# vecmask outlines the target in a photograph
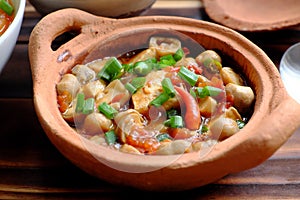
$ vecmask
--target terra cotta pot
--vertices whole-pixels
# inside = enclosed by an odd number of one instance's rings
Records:
[[[300,105],[288,95],[282,83],[278,70],[264,52],[250,41],[238,33],[225,27],[211,23],[187,18],[163,16],[139,17],[124,19],[114,19],[98,17],[76,9],[65,9],[50,14],[43,18],[32,31],[29,43],[29,53],[32,71],[35,109],[40,122],[48,137],[64,156],[85,171],[94,176],[115,184],[124,185],[146,190],[156,190],[169,191],[190,189],[214,182],[228,174],[237,172],[251,168],[261,163],[271,156],[292,134],[300,124]],[[145,156],[122,153],[90,142],[81,136],[63,120],[58,108],[56,94],[56,85],[64,74],[76,64],[94,59],[97,56],[104,56],[110,52],[114,45],[121,45],[126,51],[127,46],[135,47],[144,41],[148,34],[156,30],[177,31],[193,39],[207,49],[217,49],[233,59],[240,67],[242,72],[255,92],[256,98],[253,114],[247,125],[240,132],[217,144],[204,155],[197,152],[168,156]],[[50,47],[56,37],[71,30],[79,31],[78,35],[55,50]]]

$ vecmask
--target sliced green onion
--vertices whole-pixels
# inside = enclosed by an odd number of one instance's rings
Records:
[[[104,134],[105,135],[105,139],[109,146],[110,145],[115,144],[115,143],[117,139],[116,133],[112,130],[109,131]]]
[[[130,83],[129,82],[125,84],[125,88],[132,94],[134,94],[137,90],[137,88]]]
[[[162,85],[163,91],[169,95],[169,97],[174,97],[176,93],[176,92],[172,83],[170,79],[171,78],[164,78],[162,81]]]
[[[145,77],[135,77],[137,78],[133,78],[131,82],[131,83],[135,88],[139,89],[143,87],[145,85],[146,79]]]
[[[133,73],[131,72],[133,72],[134,64],[135,63],[130,63],[126,64],[122,64],[122,68],[123,67],[125,72]]]
[[[98,110],[102,113],[109,119],[113,119],[115,115],[117,112],[117,110],[116,110],[105,102],[102,103],[98,106]]]
[[[156,138],[159,142],[163,141],[167,139],[173,140],[172,139],[172,137],[167,133],[164,133],[157,135]]]
[[[94,98],[89,98],[84,101],[84,105],[82,111],[83,114],[89,114],[93,112],[94,110]]]
[[[174,57],[175,61],[178,61],[182,59],[184,55],[184,52],[182,48],[181,48],[177,50],[173,57]]]
[[[208,131],[208,127],[205,125],[203,125],[201,129],[201,133],[209,132]]]
[[[151,72],[152,68],[151,64],[148,63],[143,61],[138,61],[140,62],[136,62],[134,66],[134,70],[133,71],[138,75],[144,76]]]
[[[13,6],[9,4],[6,0],[0,0],[0,9],[2,9],[6,14],[11,15],[12,15],[12,14],[14,10]]]
[[[149,103],[151,104],[149,105],[152,105],[156,107],[158,107],[162,105],[164,103],[169,99],[169,95],[163,92],[164,93],[162,93]]]
[[[164,123],[164,125],[172,128],[182,128],[183,126],[183,120],[181,116],[175,115],[176,116],[171,116],[170,119],[166,120]]]
[[[213,96],[211,97],[218,96],[222,91],[222,89],[216,87],[210,86],[206,86],[202,88],[200,87],[195,88],[195,92],[198,97],[203,98],[207,97],[208,96]]]
[[[130,84],[129,82],[125,84],[125,88],[132,94],[133,94],[139,89],[143,87],[146,81],[146,78],[144,77],[137,77],[133,79],[132,80]]]
[[[144,61],[147,63],[157,63],[157,59],[155,58],[150,58]]]
[[[105,80],[110,82],[111,81],[115,79],[120,77],[122,74],[123,67],[121,63],[120,63],[116,57],[112,57],[106,62],[104,66],[97,75],[97,77]]]
[[[76,105],[75,112],[78,113],[82,112],[84,106],[85,96],[83,93],[78,93],[77,96]]]
[[[187,82],[192,86],[193,86],[197,83],[198,79],[198,75],[186,68],[187,67],[182,66],[180,69],[180,71],[178,73],[179,77],[186,81]]]
[[[172,110],[168,110],[167,113],[167,117],[170,118],[172,116],[178,115],[178,111],[174,109],[170,109]]]
[[[247,124],[242,120],[238,120],[240,119],[236,120],[237,124],[239,128],[240,129],[245,128],[243,127]]]
[[[159,63],[164,65],[171,66],[175,65],[176,64],[176,60],[174,58],[171,54],[167,54],[169,55],[165,55],[161,57],[160,56],[160,60]]]

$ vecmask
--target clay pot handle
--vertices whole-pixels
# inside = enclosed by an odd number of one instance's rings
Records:
[[[84,54],[84,52],[91,48],[92,43],[88,41],[94,39],[95,39],[93,33],[89,32],[93,29],[102,28],[107,24],[106,21],[115,20],[110,18],[99,17],[77,9],[70,8],[64,9],[51,13],[40,20],[40,21],[34,28],[30,36],[29,43],[29,55],[35,56],[36,55],[40,56],[37,58],[31,59],[32,66],[37,66],[42,63],[46,63],[46,59],[49,64],[59,62],[66,62],[69,56],[63,57],[65,52],[72,50],[71,54],[73,62],[79,59],[78,58]],[[72,31],[76,31],[80,33],[78,35],[55,50],[51,49],[52,42],[59,36],[65,33]],[[33,70],[39,70],[35,67],[34,67]],[[97,29],[92,31],[94,31],[98,33]],[[101,33],[97,35],[97,37],[101,35]]]

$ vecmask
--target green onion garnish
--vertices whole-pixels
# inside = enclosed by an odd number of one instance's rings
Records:
[[[167,117],[170,118],[172,116],[178,115],[178,111],[174,109],[170,109],[172,110],[168,110],[167,113]]]
[[[135,63],[133,71],[138,75],[143,76],[144,76],[151,72],[152,68],[151,64],[143,61],[140,61]]]
[[[182,128],[183,126],[183,120],[181,116],[175,115],[176,116],[171,116],[170,119],[166,120],[164,123],[164,125],[172,128]]]
[[[132,94],[134,94],[137,90],[137,88],[130,83],[129,82],[125,84],[125,88]]]
[[[147,63],[157,63],[157,59],[155,58],[150,58],[144,61]]]
[[[203,125],[201,129],[201,133],[209,132],[208,131],[208,127],[205,125]]]
[[[111,145],[115,143],[117,139],[115,132],[112,130],[109,131],[104,134],[105,135],[105,139],[109,146],[110,145]]]
[[[168,94],[163,92],[164,93],[162,93],[149,103],[151,104],[149,105],[152,105],[156,107],[158,107],[162,105],[164,103],[169,99],[169,95]]]
[[[178,73],[179,77],[186,81],[187,82],[192,86],[193,86],[197,83],[198,79],[198,75],[186,68],[187,67],[182,66],[180,69],[180,71]]]
[[[76,105],[75,112],[78,113],[82,112],[84,104],[85,99],[85,95],[82,93],[78,93],[77,96]]]
[[[156,138],[159,142],[163,141],[167,139],[173,140],[172,139],[172,137],[167,133],[162,133],[158,135],[157,134]]]
[[[146,79],[145,77],[135,77],[137,78],[133,78],[131,82],[131,83],[135,88],[139,89],[143,87],[145,85]]]
[[[174,57],[175,61],[177,61],[181,60],[184,55],[184,52],[182,48],[181,48],[177,50],[173,57]]]
[[[176,92],[172,83],[170,79],[171,78],[164,78],[162,81],[162,85],[163,91],[169,95],[169,97],[174,97],[176,93]]]
[[[116,57],[112,57],[106,62],[104,66],[97,75],[97,77],[105,80],[110,82],[111,81],[115,79],[120,77],[122,74],[123,66],[118,60]]]
[[[132,80],[129,84],[129,82],[125,84],[125,88],[132,94],[133,94],[139,89],[143,87],[146,81],[146,78],[144,77],[137,77],[133,79]]]
[[[128,63],[130,64],[122,64],[122,68],[123,67],[125,72],[129,72],[132,73],[133,72],[134,64],[132,63]]]
[[[196,96],[202,98],[204,98],[208,96],[213,96],[211,97],[218,96],[222,91],[222,89],[216,87],[210,86],[206,86],[202,88],[200,87],[198,87],[194,88]]]
[[[242,120],[238,120],[240,119],[236,120],[237,124],[239,128],[240,129],[245,128],[243,127],[247,124]]]
[[[98,110],[102,113],[109,119],[113,119],[115,115],[117,112],[117,110],[116,110],[105,102],[102,103],[98,106]]]
[[[94,98],[89,98],[84,101],[84,105],[82,111],[83,114],[89,114],[93,112],[94,110]]]
[[[11,15],[12,15],[12,14],[14,10],[13,6],[9,4],[6,0],[0,0],[0,9],[2,9],[6,14]]]
[[[160,59],[159,63],[164,65],[171,66],[175,65],[176,64],[176,60],[174,58],[171,54],[170,54],[160,57]]]

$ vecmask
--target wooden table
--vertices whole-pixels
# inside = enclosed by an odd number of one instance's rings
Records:
[[[300,198],[300,129],[269,159],[262,164],[252,169],[227,176],[215,183],[188,191],[168,193],[154,193],[139,191],[131,188],[127,188],[111,185],[88,175],[72,164],[59,153],[49,141],[39,123],[34,110],[32,99],[32,81],[27,48],[29,36],[33,27],[42,18],[27,1],[26,10],[22,26],[21,32],[11,58],[0,75],[0,109],[1,113],[0,140],[0,199],[89,199],[146,198],[207,199],[223,198],[234,199],[293,199]],[[265,51],[277,66],[285,50],[293,44],[300,41],[300,25],[292,28],[273,32],[257,33],[242,33]],[[145,15],[175,15],[211,21],[204,12],[201,2],[196,0],[184,1],[159,0]]]

